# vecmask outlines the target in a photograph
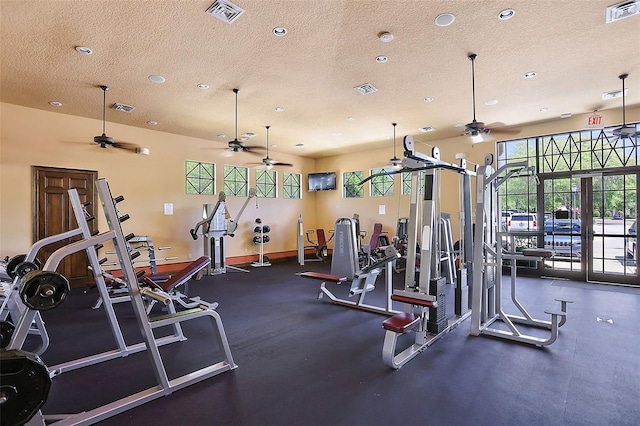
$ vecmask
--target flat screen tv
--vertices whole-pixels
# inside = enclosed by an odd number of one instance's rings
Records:
[[[322,173],[312,173],[308,174],[308,188],[309,192],[319,191],[326,190],[336,190],[336,172],[324,172]]]

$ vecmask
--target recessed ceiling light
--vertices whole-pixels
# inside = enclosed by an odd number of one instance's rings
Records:
[[[342,136],[342,133],[340,132],[335,132],[331,134],[333,135],[331,136],[337,137]]]
[[[351,116],[347,117],[347,120],[352,121],[356,120],[355,119],[355,117]]]
[[[455,20],[455,16],[453,14],[449,13],[445,13],[438,15],[435,19],[435,25],[443,27],[451,25],[454,21]]]
[[[386,56],[380,55],[382,56],[377,56],[375,59],[377,63],[384,63],[388,61],[388,57]]]
[[[434,99],[431,97],[426,97],[422,100],[425,102],[432,102]]]
[[[204,90],[208,89],[211,87],[207,84],[201,83],[197,85],[198,88]]]
[[[524,74],[524,78],[534,78],[537,74],[536,72],[532,71],[533,72],[528,72]]]
[[[216,137],[220,138],[224,138],[227,136],[224,134],[217,134]]]
[[[544,113],[549,111],[549,108],[547,107],[543,107],[539,109],[539,112]]]
[[[75,49],[75,50],[84,55],[90,55],[93,53],[92,49],[82,46],[77,46]]]
[[[275,110],[277,112],[283,112],[284,110],[284,108],[280,107],[276,107]]]
[[[152,126],[154,126],[158,124],[157,121],[156,121],[150,120],[152,121],[149,121],[146,123]]]
[[[572,113],[564,113],[560,115],[560,118],[563,119],[570,118],[572,115]]]
[[[515,15],[515,10],[511,9],[505,9],[498,14],[498,18],[501,20],[507,20],[511,18]]]
[[[273,29],[273,34],[277,36],[285,36],[287,33],[287,29],[283,27],[277,27]]]
[[[302,143],[298,143],[294,145],[296,146],[295,147],[301,148],[299,147],[304,147],[304,144]]]
[[[485,101],[485,105],[489,106],[496,105],[498,102],[499,101],[495,99],[492,99]]]
[[[387,43],[392,41],[394,37],[393,34],[392,34],[388,32],[383,32],[379,34],[379,39],[383,42]]]
[[[459,128],[464,126],[464,124],[460,123],[456,123],[454,127]]]
[[[241,135],[244,138],[251,138],[256,136],[257,135],[253,132],[246,132]]]
[[[61,107],[62,105],[62,103],[57,101],[50,101],[49,104],[55,107]]]
[[[163,83],[166,81],[165,78],[159,75],[149,75],[148,78],[151,81],[155,83]]]

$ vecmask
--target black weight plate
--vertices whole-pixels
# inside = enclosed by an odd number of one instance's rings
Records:
[[[28,273],[39,269],[39,266],[34,262],[30,262],[26,261],[18,264],[15,269],[15,275],[22,278],[23,277]]]
[[[30,420],[45,403],[51,386],[51,381],[47,368],[37,356],[20,350],[3,351],[0,354],[0,391],[6,399],[0,406],[0,422],[2,426],[8,426],[21,425]]]
[[[64,301],[70,291],[70,286],[68,280],[62,275],[58,273],[50,271],[42,271],[38,270],[27,273],[22,279],[19,292],[21,299],[25,305],[32,309],[42,311],[51,309],[56,307]]]
[[[20,254],[22,255],[17,255],[11,258],[8,262],[6,266],[6,271],[10,278],[13,279],[16,277],[15,268],[16,270],[17,265],[25,261],[26,255],[24,254]]]
[[[14,324],[9,321],[3,320],[0,323],[0,334],[1,338],[0,343],[0,348],[5,349],[9,344],[12,336],[15,330]]]

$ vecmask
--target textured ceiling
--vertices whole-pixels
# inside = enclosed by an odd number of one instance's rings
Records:
[[[474,1],[236,0],[232,2],[247,11],[229,25],[204,12],[214,0],[119,1],[5,1],[0,1],[1,27],[1,102],[98,119],[102,118],[102,93],[98,85],[108,85],[107,106],[117,102],[136,106],[131,114],[108,109],[107,121],[211,140],[212,147],[223,147],[234,137],[234,88],[239,88],[238,131],[257,133],[246,145],[265,145],[265,125],[271,125],[270,138],[274,150],[314,157],[389,145],[393,122],[398,122],[397,135],[412,134],[426,142],[458,136],[472,117],[471,66],[468,55],[476,52],[477,119],[495,127],[512,127],[557,118],[563,113],[575,114],[620,107],[621,99],[602,101],[602,92],[620,89],[619,75],[627,72],[627,106],[640,104],[640,14],[606,25],[605,10],[615,0],[547,1]],[[446,12],[456,15],[454,23],[446,27],[435,26],[435,17]],[[362,96],[353,87],[370,82],[379,91]],[[498,20],[499,11],[514,8],[515,14],[510,20]],[[385,30],[395,35],[392,42],[384,43],[377,36]],[[289,31],[285,37],[276,37],[271,30],[281,25]],[[75,46],[88,46],[94,53],[88,56],[77,53]],[[166,78],[165,84],[152,83],[147,76],[155,74]],[[432,133],[419,133],[418,127],[435,127]],[[524,73],[535,70],[537,77],[525,80]],[[387,63],[376,63],[376,56],[387,55]],[[207,91],[196,88],[199,82],[211,86]],[[48,101],[61,101],[62,107],[49,106]],[[490,99],[499,100],[495,106],[484,105]],[[102,133],[98,123],[95,135]],[[159,123],[152,128],[147,121]]]

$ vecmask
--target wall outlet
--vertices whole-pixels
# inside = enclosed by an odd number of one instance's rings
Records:
[[[192,253],[189,253],[188,255],[188,259],[191,260],[192,260]]]

